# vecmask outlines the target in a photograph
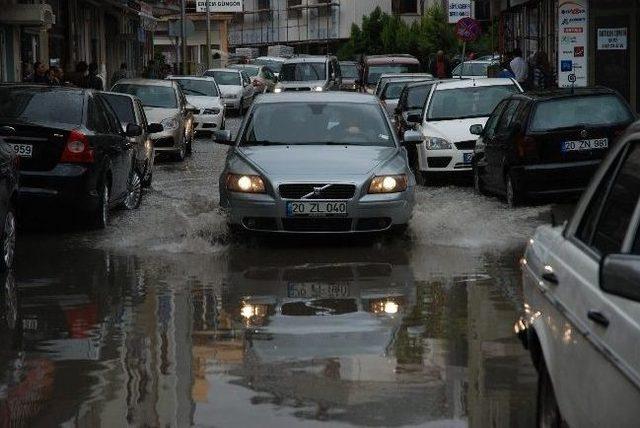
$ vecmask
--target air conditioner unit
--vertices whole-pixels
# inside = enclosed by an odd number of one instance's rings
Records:
[[[9,24],[33,26],[44,26],[49,27],[55,24],[55,17],[52,8],[49,4],[14,4],[12,5],[5,5],[2,14],[0,14],[0,22]]]

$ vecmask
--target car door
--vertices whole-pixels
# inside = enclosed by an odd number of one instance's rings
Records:
[[[496,178],[498,175],[494,169],[500,165],[499,158],[500,153],[496,143],[496,133],[499,128],[507,126],[502,126],[503,114],[507,105],[509,104],[509,100],[502,100],[495,109],[487,121],[484,130],[477,143],[475,151],[478,153],[477,164],[480,175],[486,187],[494,189],[499,186]]]
[[[504,170],[507,157],[507,151],[511,144],[510,139],[512,132],[512,128],[518,109],[521,105],[521,101],[514,99],[509,99],[499,120],[494,134],[488,142],[485,148],[486,166],[487,171],[485,175],[487,186],[497,191],[503,192],[506,187],[504,177],[505,170]]]

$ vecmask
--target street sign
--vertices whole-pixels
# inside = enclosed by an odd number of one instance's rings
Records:
[[[455,30],[456,37],[460,40],[464,42],[472,42],[476,40],[480,37],[482,31],[479,22],[474,19],[466,17],[459,20],[456,25]]]
[[[465,18],[472,18],[472,4],[471,0],[448,0],[448,22],[453,24],[457,23],[460,19]]]
[[[197,0],[196,5],[196,12],[201,13],[206,12],[207,2],[209,6],[209,11],[213,13],[226,13],[243,12],[243,0]]]
[[[588,0],[558,0],[558,83],[560,87],[583,87],[588,85],[588,65],[589,43]]]

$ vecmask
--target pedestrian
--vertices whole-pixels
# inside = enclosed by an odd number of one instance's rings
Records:
[[[509,54],[505,54],[502,58],[500,65],[501,69],[501,71],[499,72],[497,77],[502,78],[515,78],[515,74],[513,72],[510,67],[510,63],[512,59],[510,55]]]
[[[87,76],[88,66],[85,61],[81,61],[76,64],[74,72],[69,73],[69,77],[68,79],[71,84],[77,87],[87,87]]]
[[[48,84],[49,82],[47,71],[48,71],[45,65],[41,61],[36,61],[33,66],[34,72],[31,81],[38,84]]]
[[[22,65],[22,81],[24,82],[28,82],[32,81],[33,77],[33,71],[31,68],[30,64],[27,62],[23,62]]]
[[[533,66],[532,87],[536,89],[544,89],[549,87],[550,73],[550,65],[546,53],[543,51],[538,51],[534,57]]]
[[[510,63],[510,68],[514,75],[516,80],[522,85],[526,86],[528,75],[528,65],[522,56],[522,52],[520,48],[516,48],[513,52],[513,58]]]
[[[442,50],[439,50],[434,61],[432,62],[431,69],[431,73],[435,78],[443,79],[447,78],[451,76],[451,67],[449,61]]]
[[[119,80],[126,79],[128,76],[128,67],[127,63],[123,62],[122,64],[121,62],[120,68],[116,71],[114,73],[111,80],[111,86],[115,85]]]
[[[98,65],[93,61],[88,67],[88,76],[87,83],[86,87],[92,89],[102,91],[104,88],[104,84],[102,80],[98,75]]]
[[[60,80],[60,76],[61,70],[59,67],[55,66],[51,66],[48,71],[47,74],[48,84],[54,86],[60,86],[62,85],[62,81]]]

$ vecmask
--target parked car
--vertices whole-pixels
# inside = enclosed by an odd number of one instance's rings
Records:
[[[172,76],[168,80],[176,81],[180,86],[187,99],[187,102],[195,107],[193,128],[195,132],[208,132],[225,128],[225,108],[220,96],[221,92],[214,78],[210,77]]]
[[[373,92],[375,96],[380,97],[381,92],[386,83],[391,80],[400,79],[404,78],[407,79],[414,79],[419,80],[421,79],[426,80],[430,80],[434,79],[432,75],[428,73],[391,73],[387,74],[384,74],[380,76]]]
[[[313,91],[318,92],[339,90],[342,84],[342,78],[339,63],[336,57],[332,56],[302,56],[286,60],[282,67],[278,83],[275,89],[275,93],[294,91]]]
[[[134,147],[127,138],[139,136],[143,131],[137,124],[129,124],[124,132],[116,114],[104,96],[99,92],[84,89],[17,84],[0,86],[0,124],[10,136],[6,137],[20,158],[19,198],[21,205],[40,204],[68,207],[84,213],[92,226],[102,228],[107,226],[110,208],[120,205],[133,209],[139,207],[141,194],[132,184],[141,179],[134,162]]]
[[[366,57],[364,63],[365,67],[363,71],[362,81],[364,90],[369,93],[373,93],[375,87],[383,74],[398,73],[396,74],[407,73],[416,73],[420,72],[420,63],[414,56],[403,54],[396,55],[375,55]]]
[[[516,325],[516,330],[530,352],[539,375],[537,412],[538,426],[600,427],[605,426],[636,427],[640,418],[640,361],[638,344],[640,340],[640,218],[638,208],[640,204],[640,124],[634,124],[623,138],[612,147],[578,204],[572,219],[563,226],[541,226],[530,241],[521,263],[523,272],[524,315]]]
[[[166,153],[172,155],[177,161],[183,161],[187,155],[191,153],[194,135],[193,122],[193,116],[197,109],[188,102],[178,83],[174,81],[166,80],[138,79],[122,79],[112,88],[112,92],[129,94],[137,97],[142,102],[148,121],[155,123],[160,123],[163,127],[163,131],[151,135],[156,153]]]
[[[402,91],[409,83],[421,81],[421,78],[412,78],[408,79],[402,78],[396,78],[392,79],[388,79],[381,87],[379,97],[383,105],[391,117],[393,118],[394,113],[397,106]]]
[[[280,72],[282,66],[285,62],[287,58],[281,57],[264,56],[256,58],[252,62],[252,64],[266,66],[270,68],[277,78],[279,78]]]
[[[475,60],[473,61],[466,61],[457,65],[452,72],[452,77],[457,78],[488,78],[488,68],[492,65],[498,64],[500,60]]]
[[[402,89],[397,105],[393,113],[394,120],[393,120],[398,136],[402,139],[405,131],[415,129],[417,124],[408,122],[407,118],[410,114],[417,115],[421,115],[425,104],[433,86],[437,82],[433,80],[428,80],[409,83]]]
[[[339,63],[340,65],[342,80],[341,90],[346,91],[351,91],[353,92],[358,91],[359,87],[360,79],[360,72],[359,67],[357,63],[353,61],[340,61]]]
[[[484,124],[495,108],[503,99],[522,90],[514,79],[471,79],[467,80],[454,80],[438,82],[433,86],[426,102],[423,114],[413,114],[406,116],[409,123],[419,123],[417,130],[407,132],[418,132],[423,141],[418,147],[419,167],[422,174],[471,172],[473,155],[477,137],[470,132],[470,125],[475,124]]]
[[[256,102],[234,143],[228,131],[217,132],[217,142],[233,146],[220,179],[220,204],[229,215],[228,219],[232,227],[243,230],[282,233],[347,233],[380,232],[395,228],[405,228],[411,216],[414,203],[415,180],[407,163],[405,152],[400,145],[378,100],[371,95],[340,93],[329,93],[265,95]],[[272,126],[283,119],[287,117],[286,126]]]
[[[13,265],[15,253],[17,222],[18,194],[18,157],[17,152],[20,152],[21,146],[10,145],[2,136],[4,134],[13,134],[13,130],[6,127],[0,127],[0,200],[0,236],[2,236],[0,258],[0,271],[7,271],[11,269]],[[0,124],[4,121],[3,109],[0,109]],[[2,105],[2,97],[0,94],[0,105]]]
[[[510,206],[518,205],[527,197],[546,197],[556,194],[578,194],[583,191],[613,142],[636,117],[626,101],[613,90],[601,88],[578,88],[544,92],[513,95],[501,102],[483,127],[480,122],[470,131],[479,136],[473,162],[475,186],[478,192],[491,192],[505,196]]]
[[[278,79],[271,69],[267,66],[251,64],[237,64],[227,67],[233,69],[244,70],[249,77],[256,93],[265,93],[274,91]]]
[[[119,119],[123,130],[126,130],[129,124],[134,124],[140,127],[142,131],[138,136],[128,137],[130,143],[134,145],[134,157],[136,166],[141,182],[131,184],[135,187],[141,186],[145,187],[149,187],[152,183],[155,154],[151,134],[162,132],[163,128],[161,124],[155,123],[149,124],[147,120],[143,105],[139,99],[131,95],[118,93],[106,92],[103,95],[115,112]]]
[[[252,104],[255,94],[255,90],[251,83],[250,78],[244,70],[224,69],[212,69],[204,72],[203,77],[213,77],[218,85],[222,94],[222,98],[225,108],[235,110],[241,117],[247,108]]]

